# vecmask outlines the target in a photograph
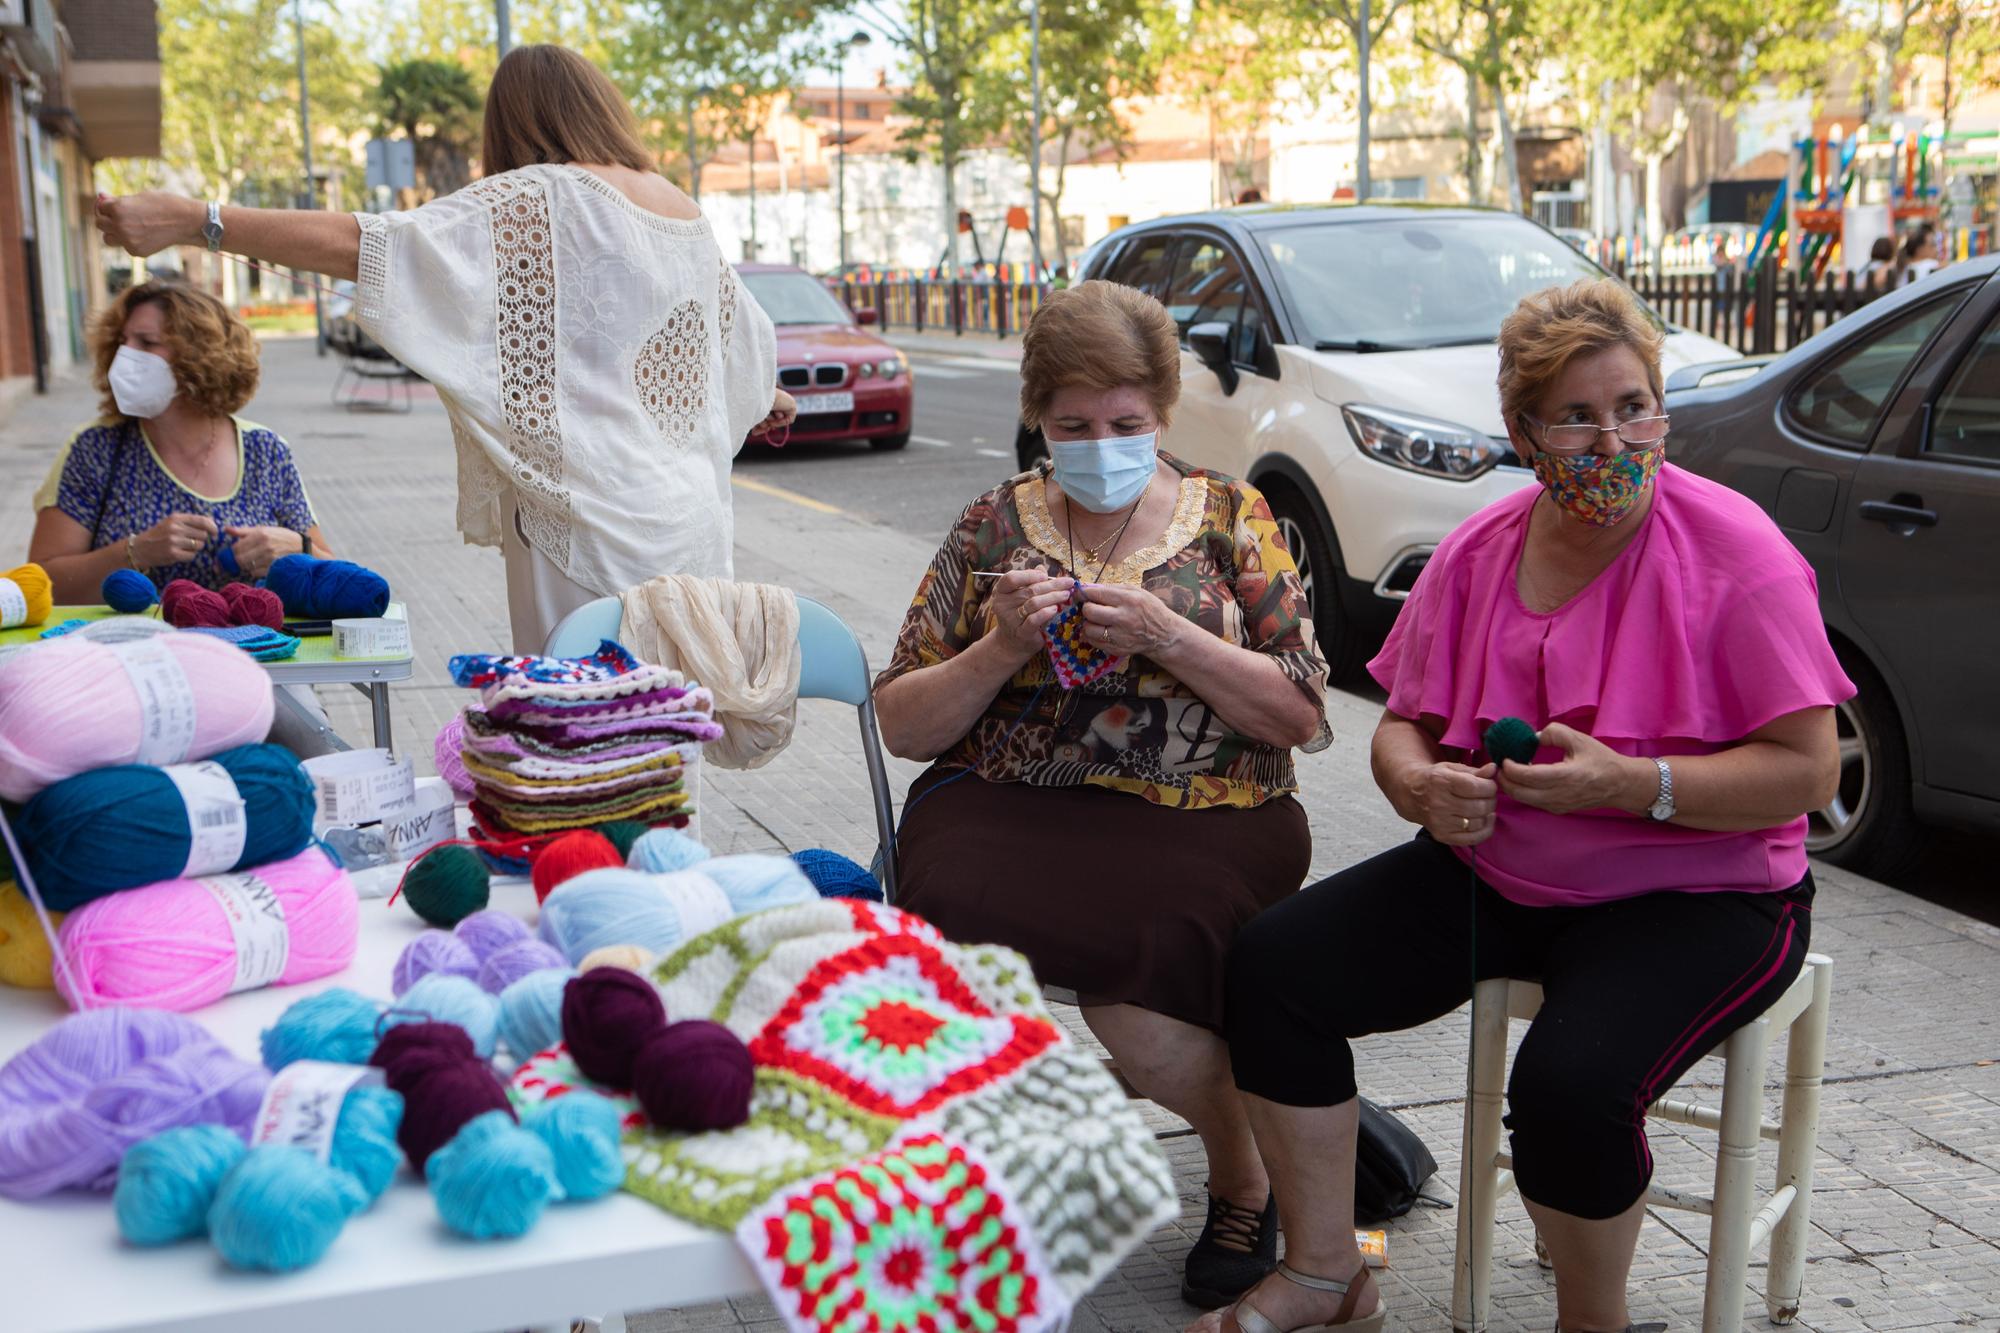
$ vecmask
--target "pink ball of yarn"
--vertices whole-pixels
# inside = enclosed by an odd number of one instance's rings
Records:
[[[475,794],[474,783],[462,760],[463,714],[453,717],[441,728],[434,742],[434,761],[438,776],[444,779],[457,797],[461,800],[470,800]]]
[[[139,762],[162,764],[199,760],[229,748],[263,741],[272,727],[274,700],[270,679],[259,662],[233,645],[208,635],[163,633],[131,643],[111,645],[71,636],[41,642],[0,659],[0,798],[22,802],[57,781],[100,767]],[[174,695],[184,687],[193,707],[193,732],[184,754],[141,749],[150,728],[137,683],[120,662],[139,662],[162,652],[180,668],[140,677]]]
[[[238,988],[239,960],[229,918],[217,897],[198,879],[178,879],[101,898],[68,915],[59,936],[81,996],[71,994],[59,974],[58,987],[73,1006],[123,1004],[185,1011],[211,1004]],[[357,945],[359,907],[353,882],[315,846],[296,856],[248,871],[267,888],[282,910],[286,950],[282,968],[268,984],[294,984],[339,972],[352,961]]]
[[[222,595],[190,580],[178,578],[168,583],[162,590],[160,599],[161,619],[177,628],[223,627],[230,624],[229,607]]]
[[[424,976],[440,972],[476,980],[481,960],[465,942],[452,933],[438,929],[427,929],[406,945],[394,965],[392,977],[392,994],[399,999]]]

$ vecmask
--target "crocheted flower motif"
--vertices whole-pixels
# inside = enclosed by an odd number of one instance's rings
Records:
[[[907,1120],[1004,1077],[1059,1040],[1055,1026],[1045,1018],[1021,1014],[995,1015],[930,943],[913,934],[878,937],[817,964],[749,1046],[757,1065],[785,1069],[825,1086],[866,1111]]]
[[[517,1112],[525,1112],[545,1102],[557,1099],[579,1089],[595,1092],[611,1101],[622,1112],[622,1128],[628,1132],[645,1128],[648,1122],[636,1099],[629,1092],[606,1088],[589,1080],[576,1065],[564,1041],[523,1061],[509,1081],[506,1093]]]
[[[707,403],[709,341],[701,304],[690,300],[672,312],[666,325],[648,340],[637,356],[633,370],[634,387],[647,414],[667,441],[681,445],[692,433]]]
[[[1125,658],[1111,654],[1084,638],[1083,602],[1073,603],[1042,629],[1043,635],[1048,644],[1048,653],[1059,684],[1065,689],[1073,689],[1122,668]]]
[[[792,1328],[823,1333],[1020,1333],[1059,1326],[1069,1307],[1004,1196],[1004,1186],[970,1150],[933,1134],[921,1134],[857,1164],[780,1193],[745,1219],[737,1235]]]

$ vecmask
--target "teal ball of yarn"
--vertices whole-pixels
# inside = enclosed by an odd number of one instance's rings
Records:
[[[704,845],[680,830],[665,828],[648,830],[633,843],[626,862],[630,868],[651,873],[670,873],[690,869],[710,859],[712,854]]]
[[[622,1114],[610,1101],[597,1093],[578,1089],[546,1102],[524,1125],[549,1147],[565,1198],[576,1200],[598,1199],[616,1190],[626,1177],[622,1149]]]
[[[506,987],[499,997],[498,1035],[500,1042],[519,1060],[525,1060],[561,1041],[561,1009],[565,985],[576,974],[568,968],[547,968],[528,974]]]
[[[1510,760],[1522,764],[1532,764],[1539,747],[1538,732],[1529,724],[1520,718],[1508,716],[1498,719],[1487,728],[1483,736],[1483,745],[1489,757],[1496,762]]]
[[[762,854],[741,854],[714,858],[700,864],[700,872],[722,889],[735,912],[740,915],[817,900],[818,894],[812,883],[796,863],[787,857]]]
[[[328,1165],[303,1148],[268,1143],[250,1152],[224,1180],[208,1216],[209,1231],[219,1254],[234,1268],[285,1273],[309,1266],[324,1256],[348,1219],[369,1202],[360,1182],[347,1172]]]
[[[355,1178],[370,1203],[380,1197],[395,1175],[403,1155],[396,1138],[404,1111],[402,1095],[385,1087],[364,1085],[350,1088],[342,1103],[331,1148],[331,1163]]]
[[[275,559],[267,572],[263,585],[280,597],[290,618],[301,619],[369,618],[382,616],[391,599],[388,583],[375,571],[346,560],[322,560],[301,553]]]
[[[336,987],[294,1002],[260,1038],[261,1055],[267,1068],[277,1072],[296,1060],[310,1059],[343,1064],[365,1065],[378,1042],[377,1025],[383,1011],[380,1004],[351,990]]]
[[[543,1139],[517,1125],[506,1112],[495,1110],[476,1116],[430,1158],[425,1172],[442,1221],[455,1233],[474,1239],[517,1238],[532,1228],[549,1202],[563,1197],[554,1155]]]
[[[384,1013],[381,1021],[384,1028],[410,1022],[438,1022],[459,1026],[470,1036],[475,1052],[482,1059],[490,1059],[495,1048],[499,1016],[499,1000],[485,992],[473,980],[452,974],[434,973],[420,979]]]
[[[171,1129],[133,1146],[121,1160],[112,1201],[120,1233],[130,1243],[143,1246],[165,1245],[206,1234],[208,1212],[223,1180],[249,1150],[233,1132],[217,1124],[200,1124]]]
[[[114,611],[125,614],[134,614],[144,612],[159,600],[159,590],[149,577],[138,569],[114,569],[102,582],[101,593],[104,603]]]
[[[870,871],[852,860],[830,850],[814,848],[794,852],[791,859],[799,866],[821,898],[848,898],[879,902],[884,898],[882,887]]]

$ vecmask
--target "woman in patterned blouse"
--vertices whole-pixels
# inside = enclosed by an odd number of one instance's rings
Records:
[[[1179,395],[1180,355],[1175,321],[1152,297],[1099,281],[1051,295],[1027,329],[1022,366],[1022,418],[1045,432],[1054,460],[973,500],[925,574],[875,694],[882,732],[893,753],[933,764],[911,789],[897,843],[900,903],[960,941],[1000,942],[1026,953],[1042,982],[1075,992],[1086,1020],[1136,1089],[1187,1120],[1203,1138],[1210,1170],[1208,1225],[1187,1260],[1183,1294],[1200,1305],[1226,1304],[1274,1265],[1276,1214],[1221,1038],[1223,962],[1236,931],[1262,909],[1297,890],[1310,864],[1310,833],[1294,792],[1293,747],[1324,748],[1326,667],[1314,643],[1306,596],[1262,496],[1247,484],[1190,467],[1156,449]],[[1105,673],[1067,688],[1056,673],[1051,634],[1069,677],[1102,653]]]
[[[144,570],[159,584],[186,578],[210,587],[261,576],[281,554],[329,555],[287,444],[274,431],[234,416],[253,395],[259,380],[259,350],[249,327],[217,299],[177,283],[150,282],[127,289],[94,322],[91,339],[96,384],[102,394],[102,419],[75,432],[34,498],[38,516],[28,557],[49,570],[58,604],[95,604],[105,575],[126,567]]]

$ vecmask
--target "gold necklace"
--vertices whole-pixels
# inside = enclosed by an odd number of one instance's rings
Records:
[[[1086,560],[1097,560],[1099,551],[1108,545],[1110,550],[1099,564],[1097,578],[1101,579],[1120,540],[1132,523],[1150,491],[1156,473],[1150,478],[1120,525],[1110,536],[1093,547],[1085,547]],[[1073,577],[1080,574],[1076,558],[1073,515],[1068,495],[1065,491],[1065,527],[1070,549],[1070,566]]]

